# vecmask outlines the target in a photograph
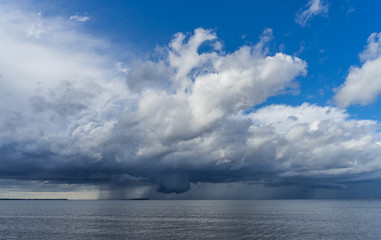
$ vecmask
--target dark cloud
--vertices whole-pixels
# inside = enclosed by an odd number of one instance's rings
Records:
[[[34,96],[30,98],[30,101],[33,109],[37,112],[42,112],[50,110],[62,116],[73,115],[78,113],[86,109],[91,102],[91,99],[95,96],[91,92],[79,86],[75,86],[72,82],[65,80],[67,81],[60,81],[59,84],[52,89],[49,89],[46,98],[43,96]]]

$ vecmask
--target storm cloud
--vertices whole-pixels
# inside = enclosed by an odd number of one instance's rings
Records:
[[[380,178],[381,141],[377,131],[378,121],[354,120],[343,110],[330,106],[321,106],[305,103],[299,106],[273,105],[258,107],[270,97],[281,94],[294,87],[297,78],[307,75],[307,63],[301,59],[281,52],[269,54],[265,45],[273,38],[271,29],[265,29],[257,44],[243,46],[233,52],[225,52],[222,42],[213,30],[198,28],[191,33],[178,33],[150,59],[142,58],[122,69],[120,62],[107,53],[107,42],[82,34],[77,23],[67,19],[55,18],[19,11],[7,11],[3,9],[0,13],[4,19],[0,25],[0,43],[3,47],[0,56],[0,164],[0,178],[27,181],[40,181],[46,183],[78,184],[120,187],[135,186],[155,186],[160,193],[180,193],[188,191],[193,184],[242,182],[272,186],[285,185],[300,185],[328,188],[344,188],[347,183],[375,180]]]

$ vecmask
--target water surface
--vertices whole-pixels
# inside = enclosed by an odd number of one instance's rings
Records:
[[[356,239],[381,239],[381,201],[377,200],[257,200],[250,201],[220,200],[204,200],[134,201],[47,201],[40,200],[28,201],[10,201],[0,201],[0,239],[150,239],[343,239],[347,240]]]

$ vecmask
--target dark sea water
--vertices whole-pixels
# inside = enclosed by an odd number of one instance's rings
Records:
[[[42,201],[38,200],[12,201],[0,201],[0,239],[98,239],[346,239],[381,239],[381,201],[377,200],[302,200],[224,201],[207,200],[196,201],[192,200],[148,201]]]

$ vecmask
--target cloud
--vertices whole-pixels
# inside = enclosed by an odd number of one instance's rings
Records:
[[[381,55],[381,33],[372,33],[367,40],[368,43],[365,49],[361,54],[360,52],[360,58],[362,62],[371,61],[376,59],[380,57]]]
[[[280,160],[278,167],[282,166],[286,168],[279,172],[279,176],[317,178],[324,182],[324,178],[338,178],[347,177],[355,179],[365,173],[373,173],[373,167],[377,164],[378,160],[376,153],[380,151],[380,147],[377,134],[372,132],[377,126],[377,122],[366,120],[349,120],[347,114],[342,110],[331,107],[321,107],[314,105],[305,104],[295,107],[280,105],[271,105],[263,108],[254,113],[249,115],[259,126],[252,129],[255,130],[263,131],[264,127],[269,127],[266,133],[252,139],[252,144],[258,148],[273,145],[272,156],[273,161]],[[378,177],[378,172],[374,174]]]
[[[334,98],[337,104],[342,107],[346,107],[353,104],[367,105],[375,101],[381,92],[381,69],[378,67],[381,63],[381,33],[372,33],[368,39],[368,43],[363,52],[359,54],[360,59],[363,63],[360,67],[354,66],[351,67],[344,83],[339,89]]]
[[[71,17],[70,15],[69,20],[74,20],[80,22],[86,22],[90,20],[92,18],[88,16],[84,16],[74,15],[72,16]]]
[[[265,102],[269,97],[277,95],[292,87],[297,77],[306,75],[306,61],[280,52],[270,56],[265,44],[273,38],[271,29],[266,29],[256,45],[243,46],[233,52],[225,52],[221,41],[213,30],[198,28],[192,33],[176,33],[168,45],[161,47],[155,58],[139,60],[127,66],[103,49],[98,48],[108,46],[105,41],[83,34],[67,19],[45,17],[18,11],[2,10],[3,21],[0,25],[0,43],[4,48],[0,55],[0,163],[0,178],[20,182],[41,182],[53,186],[71,184],[83,186],[98,186],[106,196],[130,196],[122,189],[131,188],[144,194],[154,187],[162,193],[181,193],[202,182],[210,184],[239,182],[277,186],[301,185],[309,187],[339,188],[350,182],[379,180],[380,138],[375,130],[377,122],[351,119],[344,110],[307,104],[299,106],[276,105],[264,106],[252,112],[247,111]],[[43,32],[37,37],[27,33],[37,22]]]
[[[328,5],[325,1],[321,0],[310,0],[307,4],[300,9],[296,16],[295,21],[298,24],[304,27],[312,18],[319,15],[323,15],[328,13]]]
[[[344,122],[347,117],[348,119],[348,114],[338,109],[326,106],[327,107],[321,107],[305,103],[300,106],[296,107],[286,106],[288,105],[272,105],[259,109],[255,112],[249,115],[256,121],[270,125],[276,132],[281,133],[285,133],[292,127],[299,123],[308,124],[310,125],[311,130],[317,130],[320,123],[324,121]]]

